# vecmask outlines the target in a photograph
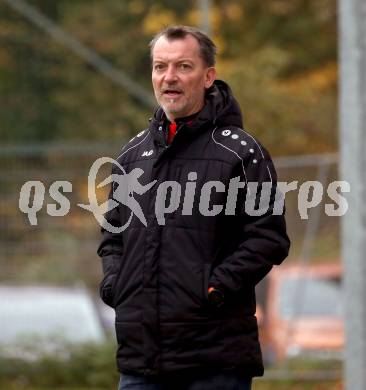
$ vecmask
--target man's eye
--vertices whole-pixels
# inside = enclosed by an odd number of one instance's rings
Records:
[[[154,66],[154,70],[161,70],[165,67],[164,66],[163,64],[157,64],[155,65]]]
[[[188,64],[182,63],[180,66],[181,69],[183,70],[187,70],[191,68],[192,67]]]

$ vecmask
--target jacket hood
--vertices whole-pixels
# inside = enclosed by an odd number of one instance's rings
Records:
[[[215,125],[222,126],[229,126],[229,125],[243,128],[243,123],[242,114],[238,102],[234,97],[228,84],[221,80],[215,80],[213,86],[206,91],[206,104],[199,116],[200,119],[212,121]]]
[[[193,122],[189,127],[196,128],[201,128],[209,123],[215,126],[235,126],[243,129],[243,121],[241,111],[238,103],[234,97],[228,84],[221,80],[215,80],[213,85],[207,90],[205,96],[206,104]],[[160,123],[165,117],[163,109],[159,106],[154,115],[153,122]]]

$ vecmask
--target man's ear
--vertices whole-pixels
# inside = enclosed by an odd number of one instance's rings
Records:
[[[214,67],[210,67],[207,69],[205,83],[205,88],[207,89],[211,87],[216,78],[216,70]]]

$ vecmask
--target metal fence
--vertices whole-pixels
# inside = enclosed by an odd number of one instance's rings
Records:
[[[1,278],[7,281],[20,282],[42,282],[62,284],[82,280],[93,285],[100,276],[100,269],[96,254],[99,226],[91,214],[77,206],[77,203],[87,203],[88,172],[95,159],[102,156],[114,156],[118,154],[119,147],[111,144],[55,145],[23,145],[0,147],[0,176],[1,180],[0,199],[0,252]],[[44,184],[45,194],[43,205],[37,214],[37,225],[31,225],[26,214],[19,210],[19,196],[22,185],[29,180],[40,181]],[[69,181],[72,185],[72,192],[64,194],[70,201],[70,211],[66,216],[52,217],[47,212],[47,204],[56,203],[49,195],[49,189],[54,181]]]

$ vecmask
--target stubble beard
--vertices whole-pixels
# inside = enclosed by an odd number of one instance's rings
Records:
[[[174,115],[179,114],[184,110],[185,106],[184,102],[178,103],[176,103],[176,99],[172,98],[164,101],[163,102],[163,98],[160,102],[160,104],[166,114],[172,114]]]

